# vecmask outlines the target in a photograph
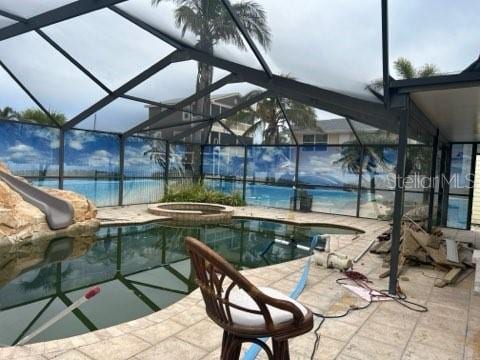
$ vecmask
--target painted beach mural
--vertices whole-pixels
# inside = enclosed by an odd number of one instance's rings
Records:
[[[191,182],[200,178],[201,163],[205,182],[210,187],[227,192],[244,193],[243,177],[246,176],[245,197],[248,204],[286,208],[292,208],[295,196],[310,199],[310,210],[333,213],[377,218],[388,217],[391,213],[395,182],[396,146],[367,146],[362,149],[357,144],[329,145],[301,145],[298,150],[298,162],[296,147],[288,145],[276,146],[255,145],[249,146],[204,146],[203,159],[200,159],[201,150],[200,145],[170,144],[168,174],[169,184]],[[85,195],[99,206],[118,205],[120,188],[120,138],[117,134],[80,130],[68,130],[65,135],[64,188]],[[59,187],[59,129],[12,121],[2,121],[0,136],[0,160],[6,163],[13,172],[40,186]],[[165,191],[166,165],[166,142],[146,137],[128,137],[125,146],[125,172],[123,192],[123,204],[158,202]],[[418,146],[409,148],[408,172],[418,177],[429,173],[425,163],[431,157]],[[428,201],[424,194],[411,187],[406,194],[406,207],[420,206]],[[459,204],[451,201],[452,211]],[[298,180],[294,177],[298,165]]]

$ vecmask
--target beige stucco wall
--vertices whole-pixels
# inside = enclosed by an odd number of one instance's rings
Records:
[[[472,224],[480,224],[480,159],[478,155],[477,157],[475,175],[474,188],[474,192],[472,208]]]

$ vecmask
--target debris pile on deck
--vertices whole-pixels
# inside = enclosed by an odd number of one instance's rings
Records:
[[[446,238],[440,229],[434,228],[431,233],[427,232],[428,217],[421,207],[405,214],[402,221],[402,229],[400,242],[400,254],[398,275],[400,276],[405,267],[411,265],[428,264],[433,266],[438,270],[445,272],[444,277],[435,280],[435,286],[440,287],[458,283],[469,275],[473,270],[472,255],[474,250],[471,244],[459,242],[451,239]],[[373,253],[382,255],[384,258],[384,266],[390,268],[391,230],[380,235],[370,251]],[[390,274],[388,269],[379,277],[386,277]]]

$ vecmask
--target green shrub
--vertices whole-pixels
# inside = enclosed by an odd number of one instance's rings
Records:
[[[169,186],[167,193],[163,197],[161,201],[164,202],[193,202],[212,203],[233,206],[242,206],[246,204],[239,193],[226,194],[206,187],[200,183],[195,183],[193,184],[186,184]]]

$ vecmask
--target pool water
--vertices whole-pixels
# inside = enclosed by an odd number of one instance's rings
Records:
[[[296,247],[276,244],[269,246],[274,239],[292,239],[301,244],[308,246],[312,235],[329,233],[354,234],[354,231],[342,228],[319,226],[297,226],[271,221],[236,219],[226,225],[207,225],[196,227],[177,227],[164,222],[138,226],[106,227],[99,230],[94,239],[75,240],[67,238],[56,239],[37,248],[44,249],[37,259],[25,258],[25,253],[19,253],[14,260],[15,271],[7,273],[8,264],[0,264],[0,344],[9,345],[14,344],[83,295],[86,289],[97,284],[102,288],[99,295],[32,340],[36,342],[67,337],[133,320],[162,309],[176,302],[195,289],[193,274],[183,240],[185,236],[197,237],[223,256],[238,269],[254,268],[283,262],[306,256],[307,252]]]

